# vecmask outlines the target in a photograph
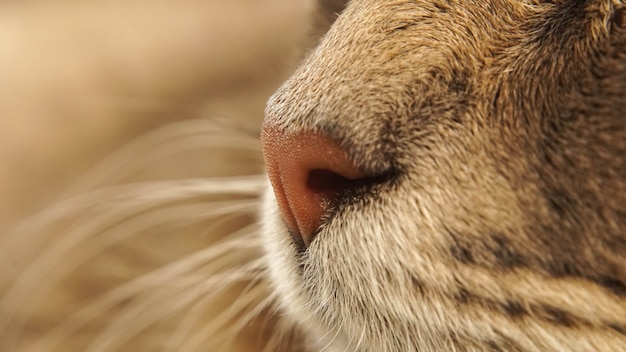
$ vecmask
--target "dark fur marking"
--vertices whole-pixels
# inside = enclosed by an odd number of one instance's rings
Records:
[[[461,245],[457,244],[450,246],[450,251],[453,257],[460,262],[464,264],[475,264],[472,252],[467,248]]]
[[[509,241],[506,237],[501,234],[497,234],[492,236],[493,244],[492,252],[499,266],[505,269],[510,269],[516,267],[522,266],[526,263],[523,258],[511,245]]]
[[[566,193],[561,190],[557,189],[550,189],[545,192],[547,201],[551,208],[560,218],[566,215],[574,205],[573,201]],[[548,158],[545,159],[548,160]]]
[[[519,302],[511,301],[507,301],[503,306],[503,310],[511,317],[520,317],[528,314],[528,311]]]
[[[482,297],[474,293],[469,291],[466,288],[462,287],[457,292],[454,297],[459,303],[464,304],[474,304],[491,311],[504,313],[509,315],[505,308],[506,304],[490,298]]]
[[[470,297],[471,299],[470,293],[466,288],[462,287],[460,287],[458,291],[454,294],[454,298],[460,303],[462,304],[466,304],[470,302]]]
[[[616,24],[619,27],[624,27],[626,20],[626,9],[624,8],[620,8],[616,9],[612,19],[612,22]]]
[[[568,41],[583,36],[573,31],[575,29],[582,30],[582,22],[587,19],[587,15],[586,11],[587,1],[583,0],[581,1],[568,1],[555,5],[552,11],[550,11],[539,32],[537,39],[541,42],[548,41],[546,42],[559,43],[559,48],[566,48]],[[555,45],[546,43],[545,46]]]
[[[602,276],[591,280],[595,282],[595,283],[609,290],[613,293],[621,297],[626,297],[626,284],[618,279],[612,277],[606,276]]]
[[[608,328],[622,335],[625,335],[626,337],[626,326],[621,326],[615,323],[610,323],[606,325],[608,326]]]
[[[584,271],[580,266],[573,262],[573,259],[567,255],[559,260],[558,257],[547,265],[543,265],[542,268],[546,270],[548,274],[556,278],[567,278],[567,277],[584,280],[597,285],[605,289],[618,297],[626,297],[626,284],[618,278],[608,275],[597,274],[592,271]],[[566,243],[562,243],[560,250],[566,253],[575,253],[576,249],[573,247],[566,247],[571,244]],[[603,269],[595,269],[599,271]]]
[[[575,317],[568,313],[562,310],[552,306],[548,305],[539,305],[534,307],[533,311],[542,319],[553,324],[560,325],[566,327],[574,327],[579,323]]]
[[[415,289],[422,295],[426,294],[425,293],[425,286],[416,276],[412,275],[411,276],[411,282]]]
[[[400,24],[394,27],[392,31],[404,31],[415,25],[412,23],[402,23],[404,24]]]
[[[571,264],[567,263],[560,263],[558,270],[553,270],[553,272],[557,273],[558,271],[559,275],[571,276],[581,276],[580,272],[577,267]]]
[[[449,85],[451,92],[458,94],[466,93],[469,92],[470,84],[469,74],[466,71],[455,69],[452,74],[453,74],[452,80]]]
[[[439,12],[443,13],[447,13],[447,12],[449,9],[449,7],[437,1],[438,2],[434,2],[433,5]]]
[[[524,319],[529,318],[536,319],[540,319],[548,323],[568,328],[587,327],[592,327],[591,323],[585,319],[571,314],[565,311],[550,305],[544,304],[538,304],[532,305],[527,309],[521,302],[513,301],[507,301],[503,302],[494,299],[481,296],[469,291],[464,287],[460,287],[454,295],[454,299],[461,305],[474,305],[482,307],[486,310],[496,312],[504,315],[512,319]],[[617,332],[615,324],[610,325],[606,325]]]

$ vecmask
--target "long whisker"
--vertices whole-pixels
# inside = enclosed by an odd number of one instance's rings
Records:
[[[250,210],[255,208],[256,203],[252,202],[246,206],[245,202],[238,202],[229,206],[216,207],[213,203],[209,206],[197,205],[177,207],[157,210],[125,222],[114,214],[110,217],[104,216],[90,221],[70,232],[44,253],[27,269],[6,294],[0,305],[4,307],[10,307],[14,310],[19,310],[26,301],[30,305],[23,312],[27,317],[39,300],[46,295],[62,276],[75,269],[103,250],[123,240],[132,234],[140,233],[144,230],[175,219],[179,221],[190,214],[197,218],[199,213],[209,217],[248,208]],[[85,235],[101,233],[97,242],[91,241],[89,246],[81,243],[85,241]],[[123,222],[120,226],[115,226],[110,230],[104,230],[112,222],[119,222]],[[54,267],[61,259],[64,263],[63,267]],[[80,245],[81,251],[71,251]],[[122,210],[122,216],[128,214],[126,211]]]
[[[265,346],[262,352],[291,351],[297,348],[299,343],[301,343],[299,333],[296,328],[295,323],[289,319],[282,317],[275,322],[270,336],[265,343]],[[277,311],[278,307],[272,308]]]
[[[194,351],[199,349],[200,347],[208,349],[215,348],[219,346],[227,346],[230,338],[233,338],[241,330],[236,324],[226,328],[229,323],[241,320],[246,322],[252,319],[257,313],[253,308],[257,308],[265,306],[269,302],[267,299],[263,300],[263,297],[267,297],[267,288],[260,285],[255,285],[251,290],[243,294],[239,295],[234,304],[213,318],[210,323],[204,326],[193,335],[187,338],[185,344],[180,347],[179,351]],[[241,316],[246,311],[248,314]]]
[[[219,267],[210,267],[214,271],[201,275],[201,266],[214,263],[216,258],[232,255],[233,251],[244,250],[257,250],[254,241],[254,234],[250,233],[251,226],[241,230],[249,233],[241,235],[235,232],[233,237],[212,245],[196,253],[188,255],[181,259],[162,268],[143,275],[130,282],[116,288],[107,293],[78,311],[54,329],[46,334],[42,340],[34,346],[33,351],[37,351],[39,346],[44,346],[48,347],[60,344],[62,340],[77,330],[86,323],[102,314],[112,307],[130,299],[139,300],[139,296],[142,296],[141,301],[145,300],[143,296],[155,296],[154,289],[172,289],[173,291],[186,290],[195,286],[200,282],[213,282],[217,285],[251,279],[255,273],[240,272],[237,266],[228,271],[219,272]],[[188,275],[192,271],[199,271],[195,277]],[[135,312],[141,312],[141,309],[136,309]],[[228,267],[226,264],[221,267]]]
[[[121,205],[152,208],[168,202],[194,199],[221,194],[237,194],[255,197],[262,193],[265,182],[264,177],[258,175],[233,177],[192,179],[176,181],[157,181],[138,183],[133,183],[103,188],[81,194],[56,204],[35,215],[25,219],[8,230],[0,239],[0,253],[13,250],[23,242],[32,242],[32,237],[38,234],[48,226],[63,218],[72,216],[90,206],[106,210],[106,206]]]
[[[201,317],[205,312],[204,308],[210,306],[214,301],[213,297],[207,296],[200,300],[197,304],[189,308],[189,312],[184,317],[179,325],[164,345],[163,351],[176,350],[178,346],[182,346],[187,339],[194,326],[196,326]],[[244,266],[235,268],[232,272],[240,273],[241,274],[245,273],[246,280],[256,281],[254,279],[263,264],[263,260],[257,259]]]
[[[94,187],[105,182],[110,183],[123,178],[134,173],[137,169],[170,155],[183,155],[189,151],[205,149],[215,156],[219,156],[219,150],[235,151],[240,155],[244,155],[258,159],[257,168],[262,164],[258,137],[244,134],[230,126],[220,126],[219,122],[214,119],[199,118],[171,124],[153,131],[130,143],[89,173],[66,192],[68,194],[77,193]],[[140,163],[138,162],[137,155],[141,155]]]
[[[160,195],[157,188],[154,193],[146,192],[146,188],[153,188],[154,185],[145,186],[139,193],[144,197],[131,197],[131,200],[122,199],[116,202],[110,201],[118,206],[110,206],[114,211],[106,211],[87,222],[76,227],[49,248],[19,276],[6,292],[0,304],[4,311],[3,319],[0,323],[0,330],[6,333],[12,318],[25,302],[30,302],[25,316],[29,315],[34,307],[33,303],[45,295],[62,276],[104,249],[134,234],[168,220],[198,221],[227,214],[240,213],[254,213],[257,206],[256,199],[247,203],[243,201],[223,202],[206,205],[189,205],[152,211],[130,220],[125,219],[155,205],[155,199],[164,202],[180,199],[185,190],[197,196],[198,185],[205,190],[218,191],[208,186],[205,179],[202,185],[194,184],[184,183],[179,192],[169,192]],[[11,324],[12,331],[20,331],[21,323]],[[79,244],[81,249],[72,256],[67,255],[74,248],[78,248]],[[97,240],[90,242],[86,247],[83,243],[88,239],[93,237]],[[63,268],[54,267],[62,258]],[[227,182],[219,191],[222,192],[229,187]],[[106,236],[94,236],[107,232]],[[218,192],[207,192],[212,195]],[[25,297],[34,298],[29,301]]]
[[[199,283],[192,288],[171,292],[167,286],[159,290],[151,290],[148,297],[143,298],[138,304],[129,307],[101,334],[91,343],[87,351],[104,351],[115,350],[123,343],[147,327],[183,308],[208,292],[215,297],[224,292],[235,282],[229,281],[216,283],[212,280]],[[226,241],[232,246],[238,250],[246,247],[242,245],[245,239],[254,235],[249,228],[243,228],[240,232],[249,232],[249,236],[238,235],[231,241]],[[210,263],[212,269],[217,270],[223,267],[230,267],[233,259],[227,258],[218,262],[215,257]],[[161,302],[172,302],[165,305]],[[162,276],[159,280],[165,280]]]

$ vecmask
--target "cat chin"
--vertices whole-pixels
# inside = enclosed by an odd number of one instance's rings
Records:
[[[311,350],[338,351],[392,351],[384,344],[394,340],[388,327],[382,327],[380,322],[369,320],[375,311],[386,315],[388,298],[371,294],[363,288],[364,281],[360,280],[369,274],[378,275],[384,268],[375,260],[384,257],[384,253],[375,253],[363,242],[353,248],[349,235],[340,232],[347,229],[346,223],[354,223],[360,212],[348,211],[330,222],[319,235],[325,238],[314,240],[304,254],[299,253],[280,215],[273,193],[269,187],[262,200],[261,235],[264,244],[265,258],[269,280],[277,299],[282,314],[302,328],[302,332],[307,336],[309,345],[316,347]],[[367,228],[383,231],[369,225],[359,229],[347,228],[361,234]],[[377,286],[381,277],[376,277],[369,284]],[[370,271],[364,268],[366,261],[370,263]],[[394,321],[384,317],[383,321]],[[297,258],[303,255],[303,262]],[[345,280],[338,282],[343,275]]]
[[[306,284],[303,279],[298,258],[298,251],[282,219],[272,189],[268,186],[262,201],[261,222],[261,236],[263,241],[267,273],[266,277],[273,288],[273,293],[276,297],[281,315],[299,327],[301,332],[306,338],[307,346],[312,346],[310,350],[322,350],[330,352],[349,350],[349,346],[343,342],[335,329],[329,329],[319,320],[315,311],[318,305],[312,303],[309,295],[304,289]]]
[[[298,272],[298,265],[297,255],[292,242],[285,225],[282,221],[274,195],[268,181],[268,186],[262,201],[261,231],[261,235],[263,242],[266,268],[268,272],[267,276],[282,307],[285,312],[298,312],[301,308],[306,303],[299,293],[302,286],[302,279]]]
[[[426,349],[444,345],[453,346],[441,333],[456,324],[446,318],[454,307],[448,299],[434,305],[425,303],[422,282],[433,282],[429,288],[443,293],[452,285],[449,268],[441,261],[430,259],[428,253],[434,253],[441,239],[436,230],[418,221],[401,221],[399,213],[420,213],[428,218],[434,214],[407,208],[416,206],[402,197],[385,197],[376,201],[377,207],[372,207],[371,201],[348,205],[330,219],[304,253],[300,254],[280,216],[273,192],[268,188],[263,200],[262,232],[268,276],[282,311],[299,326],[306,326],[304,333],[320,348],[332,345],[337,351],[385,351],[410,350],[416,346]],[[324,351],[335,351],[330,346]],[[384,213],[375,209],[388,209]]]

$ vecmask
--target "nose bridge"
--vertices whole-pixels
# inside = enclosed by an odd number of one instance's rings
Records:
[[[268,103],[264,124],[278,130],[287,135],[306,135],[313,134],[324,135],[340,146],[351,160],[358,161],[362,171],[369,175],[373,175],[386,172],[392,167],[397,146],[391,144],[402,141],[402,133],[397,132],[395,127],[404,125],[393,122],[406,114],[399,112],[402,99],[394,100],[395,91],[398,87],[385,88],[380,81],[386,81],[379,77],[369,79],[364,75],[355,75],[351,80],[346,72],[334,74],[334,70],[305,67],[276,92]],[[320,65],[320,61],[309,61],[310,65]]]
[[[343,13],[319,45],[296,71],[293,76],[284,83],[270,99],[266,111],[266,120],[271,120],[275,126],[294,132],[298,129],[310,131],[316,130],[325,125],[337,125],[363,118],[380,97],[377,91],[378,87],[384,84],[384,80],[379,82],[374,81],[382,78],[382,72],[373,72],[382,69],[384,65],[372,39],[362,34],[364,23],[357,25],[343,18],[350,15]],[[351,127],[346,125],[340,128]]]
[[[338,20],[329,34],[316,49],[283,85],[270,100],[266,112],[266,116],[285,129],[302,128],[312,131],[321,125],[337,125],[343,128],[349,128],[357,123],[362,127],[374,123],[373,118],[396,115],[406,102],[415,97],[408,96],[431,78],[430,66],[439,65],[444,61],[439,53],[431,47],[409,46],[402,44],[409,34],[389,35],[369,29],[351,28],[349,26],[361,26],[350,22]]]
[[[291,133],[297,133],[302,131],[327,133],[340,140],[356,131],[360,133],[377,131],[384,127],[380,118],[384,116],[389,117],[393,115],[391,109],[399,106],[393,99],[402,94],[402,88],[405,82],[400,82],[401,77],[383,72],[381,66],[374,62],[369,62],[362,58],[358,61],[351,60],[350,57],[340,57],[341,53],[330,53],[334,58],[312,57],[287,81],[277,91],[268,101],[265,120],[282,129]]]
[[[427,80],[428,68],[419,62],[432,52],[421,47],[411,52],[406,46],[399,47],[395,41],[405,39],[409,34],[403,32],[397,36],[389,35],[371,18],[359,22],[355,6],[343,13],[320,44],[290,78],[277,91],[267,103],[265,123],[290,135],[315,133],[327,136],[335,141],[348,153],[351,160],[358,160],[362,170],[368,174],[378,174],[392,169],[400,144],[407,143],[414,100],[419,98]]]

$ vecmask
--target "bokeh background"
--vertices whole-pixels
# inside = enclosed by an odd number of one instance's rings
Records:
[[[200,117],[233,120],[251,132],[258,130],[265,101],[302,55],[314,8],[312,2],[281,0],[72,0],[42,1],[30,0],[6,1],[0,2],[0,218],[0,228],[46,204],[64,188],[104,157],[133,138],[149,130],[177,120]]]
[[[259,199],[265,181],[258,137],[266,100],[326,31],[344,1],[280,0],[5,0],[0,2],[0,351],[222,351],[221,345],[207,342],[208,330],[219,331],[222,323],[241,313],[219,314],[204,300],[221,285],[207,284],[206,277],[215,274],[217,259],[197,256],[228,234],[246,230],[254,235]],[[271,324],[265,319],[253,335],[240,334],[234,344],[243,350],[253,350]],[[260,255],[258,246],[252,242],[224,262],[245,262]],[[231,287],[210,302],[227,308],[242,288]]]

